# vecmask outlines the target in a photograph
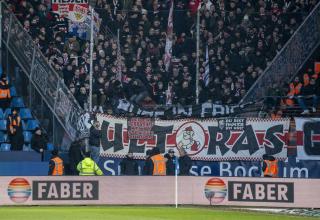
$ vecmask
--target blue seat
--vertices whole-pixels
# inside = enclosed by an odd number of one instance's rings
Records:
[[[0,130],[2,131],[6,131],[7,129],[7,120],[3,119],[4,120],[0,120]]]
[[[24,141],[26,143],[30,143],[31,142],[32,134],[30,131],[23,131]]]
[[[0,119],[4,119],[5,118],[4,113],[1,107],[0,110]]]
[[[23,151],[33,151],[32,147],[31,149],[31,144],[24,144],[23,147]]]
[[[11,86],[13,87],[10,87],[10,93],[11,97],[16,97],[17,96],[17,92],[15,87]]]
[[[8,138],[8,136],[5,132],[1,131],[0,132],[0,143],[2,143],[7,142]]]
[[[19,116],[20,114],[21,119],[32,119],[32,115],[30,109],[26,108],[21,108],[20,111]]]
[[[39,122],[37,120],[31,119],[32,120],[28,120],[26,124],[26,129],[24,130],[33,131],[35,130],[35,128],[39,127]]]
[[[2,143],[0,147],[0,150],[3,151],[10,151],[11,149],[11,144],[6,143]]]
[[[23,100],[21,97],[13,97],[11,103],[11,107],[16,108],[21,108],[25,107]]]
[[[47,150],[49,151],[53,151],[54,149],[54,147],[52,143],[47,143]]]
[[[4,119],[7,119],[10,114],[12,113],[12,109],[11,108],[7,108],[6,110],[5,108],[4,115]]]

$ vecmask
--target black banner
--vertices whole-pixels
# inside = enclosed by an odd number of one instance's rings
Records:
[[[178,105],[160,109],[152,110],[145,109],[138,106],[126,100],[122,99],[117,101],[114,105],[114,107],[118,113],[130,113],[136,116],[158,117],[171,118],[177,116],[186,117],[190,117],[205,118],[221,116],[234,115],[237,113],[243,112],[243,109],[254,103],[248,103],[241,105],[222,105],[210,103],[204,103],[196,105],[184,106]]]

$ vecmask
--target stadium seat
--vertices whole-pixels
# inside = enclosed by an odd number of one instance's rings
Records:
[[[32,151],[31,144],[24,144],[23,147],[23,151]]]
[[[50,151],[54,150],[54,147],[52,143],[47,143],[47,150]]]
[[[4,113],[1,107],[0,110],[0,119],[4,119],[5,118]]]
[[[3,119],[4,120],[0,120],[0,130],[2,131],[6,131],[7,129],[7,120]]]
[[[10,87],[10,93],[11,97],[16,97],[17,95],[16,88],[14,87]]]
[[[0,150],[3,151],[10,151],[11,147],[11,144],[6,143],[2,143],[0,147]]]
[[[25,107],[23,100],[21,97],[13,97],[11,103],[11,107],[16,108],[21,108]]]
[[[37,120],[31,119],[32,120],[28,120],[27,122],[24,130],[32,131],[36,129],[35,128],[39,127],[39,122]]]
[[[32,134],[30,131],[23,131],[24,141],[26,143],[30,143],[31,142]]]
[[[8,136],[5,132],[1,131],[0,132],[0,143],[2,143],[7,142]]]
[[[4,115],[4,119],[5,119],[12,113],[12,109],[11,108],[7,108],[6,110],[5,108]]]
[[[32,115],[30,109],[26,108],[22,108],[21,110],[20,108],[20,114],[19,112],[21,119],[32,119]]]

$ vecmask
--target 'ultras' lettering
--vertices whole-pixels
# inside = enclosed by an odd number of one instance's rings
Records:
[[[99,200],[99,185],[98,181],[33,181],[33,200]]]
[[[209,136],[208,151],[208,155],[215,155],[218,148],[223,156],[230,150],[237,154],[239,151],[248,150],[251,156],[253,154],[259,150],[259,144],[257,140],[255,132],[252,125],[246,125],[240,135],[236,136],[228,130],[221,129],[218,127],[212,127],[208,126]],[[276,125],[266,130],[265,141],[269,143],[269,145],[265,144],[266,152],[273,155],[281,152],[285,143],[276,135],[279,133],[283,133],[283,125]],[[231,148],[226,145],[230,140],[234,140],[234,144]]]
[[[285,183],[273,182],[248,182],[228,181],[228,201],[235,201],[258,202],[273,202],[294,203],[294,183],[289,183],[283,182]]]

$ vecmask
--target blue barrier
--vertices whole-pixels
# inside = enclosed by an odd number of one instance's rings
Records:
[[[261,162],[257,161],[229,161],[219,162],[215,161],[211,162],[205,161],[192,161],[192,167],[190,170],[190,175],[197,176],[209,176],[232,177],[261,177]],[[295,158],[289,158],[287,162],[281,161],[279,163],[279,177],[288,178],[320,178],[320,169],[317,168],[320,167],[320,161],[305,161],[307,160],[297,162]],[[101,157],[99,163],[99,167],[101,168],[105,175],[120,175],[120,163],[122,159]],[[139,170],[140,175],[142,175],[142,171],[144,164],[144,160],[137,160],[138,164]]]
[[[47,176],[48,172],[48,162],[0,162],[0,176]]]
[[[14,151],[10,152],[10,151],[8,152],[0,152],[0,161],[3,162],[18,162],[23,161],[40,162],[41,160],[41,156],[39,153],[32,151],[27,152],[23,151]]]

